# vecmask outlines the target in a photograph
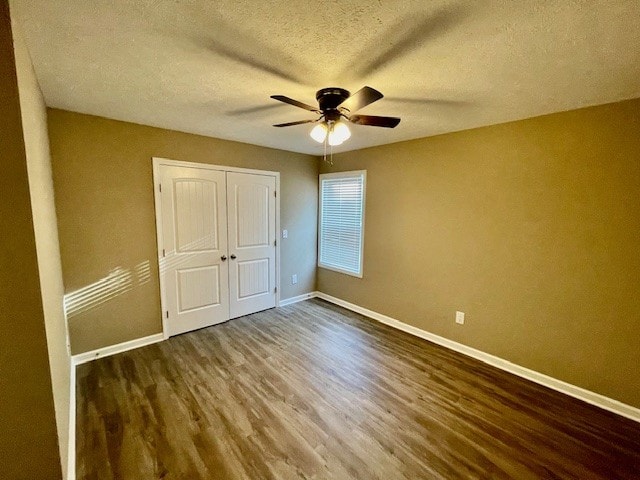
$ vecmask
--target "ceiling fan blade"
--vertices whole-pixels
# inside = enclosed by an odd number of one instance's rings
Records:
[[[291,122],[285,123],[272,125],[275,127],[284,127],[302,124],[310,123],[314,123],[318,121],[319,120],[304,120],[300,121]]]
[[[317,108],[282,95],[272,95],[270,98],[301,108],[314,112],[319,113],[321,111]]]
[[[361,125],[373,126],[390,128],[394,128],[400,123],[401,119],[396,117],[373,116],[365,115],[353,115],[348,118],[350,122]]]
[[[338,106],[342,108],[346,108],[350,112],[354,112],[384,97],[383,94],[370,87],[366,86],[356,92]]]

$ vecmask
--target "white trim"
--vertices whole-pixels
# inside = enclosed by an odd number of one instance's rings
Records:
[[[160,179],[160,165],[173,164],[171,161],[163,159],[152,157],[152,168],[154,199],[154,207],[156,226],[157,254],[158,265],[160,265],[162,246],[164,243],[163,239],[162,216],[161,204],[162,198],[159,191]],[[164,340],[169,339],[167,321],[165,312],[167,303],[165,297],[165,288],[163,284],[163,279],[159,268],[158,272],[160,291],[161,312],[162,334]]]
[[[307,293],[281,300],[278,305],[278,307],[283,307],[289,305],[306,300],[317,297],[319,292],[310,292]]]
[[[165,338],[163,333],[158,333],[152,335],[101,348],[91,351],[75,355],[72,358],[73,365],[79,365],[97,359],[128,351],[134,349],[163,341]]]
[[[375,320],[397,329],[479,360],[500,369],[599,407],[640,423],[640,409],[605,396],[554,378],[541,373],[513,363],[501,358],[431,333],[387,316],[321,292],[315,291],[281,300],[278,306],[284,306],[313,298],[319,298]],[[69,459],[70,465],[72,460],[72,448],[71,444],[73,440],[73,458],[75,454],[75,366],[89,361],[165,340],[163,334],[155,334],[150,336],[72,356],[72,374],[70,410],[70,436]],[[73,460],[75,469],[75,458]]]
[[[281,254],[281,247],[280,212],[281,200],[280,177],[280,173],[275,171],[275,198],[276,202],[275,206],[276,212],[275,217],[275,235],[274,235],[276,244],[275,273],[275,284],[276,292],[275,303],[276,307],[279,305],[281,296],[281,268],[280,264]]]
[[[368,317],[392,327],[479,360],[495,367],[567,395],[612,412],[640,423],[640,409],[605,396],[560,380],[513,363],[501,358],[434,334],[410,325],[390,317],[340,299],[321,292],[316,292],[315,296],[322,299]]]
[[[227,166],[193,162],[174,160],[158,157],[152,157],[153,164],[154,168],[161,165],[196,168],[206,169],[221,170],[227,172],[245,173],[263,175],[271,176],[280,175],[280,172],[274,171],[261,170]]]
[[[76,480],[76,365],[73,360],[70,363],[70,379],[69,412],[68,450],[67,451],[67,473],[65,478],[68,480]]]

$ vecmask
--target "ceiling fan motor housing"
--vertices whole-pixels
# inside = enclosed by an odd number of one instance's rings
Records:
[[[350,96],[350,92],[344,89],[336,87],[330,87],[318,90],[316,94],[316,98],[319,104],[320,110],[324,113],[327,120],[336,120],[340,118],[340,113],[338,110],[338,106],[346,100]]]

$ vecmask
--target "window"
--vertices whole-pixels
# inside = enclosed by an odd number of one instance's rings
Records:
[[[366,171],[356,171],[326,174],[321,174],[319,181],[320,206],[319,221],[319,253],[318,266],[362,278],[363,268],[362,264],[363,254],[364,215],[366,176]]]

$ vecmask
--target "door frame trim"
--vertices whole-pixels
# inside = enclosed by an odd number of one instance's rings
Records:
[[[162,333],[164,340],[169,338],[165,312],[167,312],[165,294],[165,290],[159,268],[160,258],[163,243],[162,232],[162,219],[161,200],[159,188],[160,180],[160,166],[173,166],[232,172],[270,176],[275,177],[276,190],[275,205],[275,230],[276,244],[275,273],[276,293],[275,304],[276,308],[280,306],[280,295],[281,291],[280,280],[280,217],[280,172],[227,166],[174,160],[160,157],[152,157],[152,168],[156,233],[158,275],[160,288],[160,294]]]

